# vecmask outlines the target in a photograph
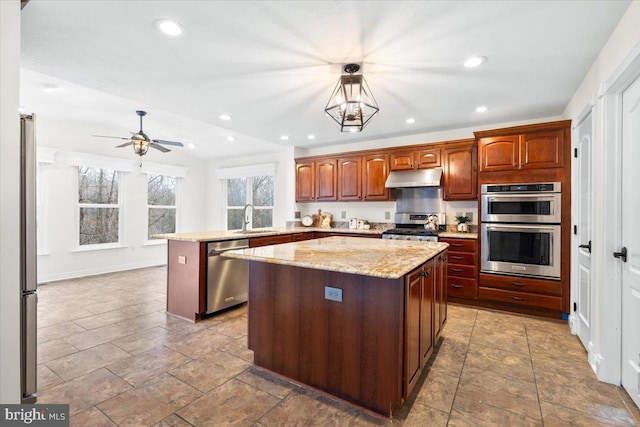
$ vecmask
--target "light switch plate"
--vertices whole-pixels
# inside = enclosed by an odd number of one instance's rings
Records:
[[[341,288],[337,288],[326,286],[325,287],[325,299],[334,301],[338,302],[342,302],[342,290]]]
[[[181,264],[186,264],[186,256],[178,256],[178,263]]]

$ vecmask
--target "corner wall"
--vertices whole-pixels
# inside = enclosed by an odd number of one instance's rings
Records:
[[[20,123],[19,119],[20,55],[20,1],[16,0],[2,1],[0,3],[0,182],[0,352],[0,404],[20,403],[20,352],[19,347],[20,321],[20,260],[19,255],[20,247],[19,234],[20,222],[19,193],[20,171]]]

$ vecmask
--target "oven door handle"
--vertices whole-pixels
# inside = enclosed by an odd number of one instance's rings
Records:
[[[534,231],[545,232],[549,232],[553,233],[556,229],[552,226],[539,225],[535,225],[513,224],[515,225],[507,224],[487,224],[485,228],[489,231],[521,231],[525,232]]]

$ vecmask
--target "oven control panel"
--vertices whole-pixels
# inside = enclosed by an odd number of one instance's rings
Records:
[[[560,182],[553,182],[551,183],[535,183],[513,184],[486,184],[482,185],[481,192],[485,194],[490,193],[545,193],[560,192]]]

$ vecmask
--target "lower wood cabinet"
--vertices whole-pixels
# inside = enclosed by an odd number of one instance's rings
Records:
[[[562,311],[562,286],[561,281],[536,279],[532,278],[480,273],[480,277],[479,298],[487,300],[527,307],[553,310]]]
[[[405,279],[405,356],[404,393],[407,397],[420,377],[431,355],[442,330],[446,316],[446,288],[443,282],[446,278],[447,253],[445,251],[408,274]]]
[[[285,243],[289,243],[293,241],[293,234],[287,234],[285,235],[279,235],[259,237],[254,237],[249,239],[249,246],[250,248],[262,246],[272,245]]]
[[[446,285],[446,291],[448,296],[456,298],[473,299],[478,299],[478,285],[477,281],[478,273],[477,239],[461,239],[439,238],[441,242],[449,243],[449,249]]]

